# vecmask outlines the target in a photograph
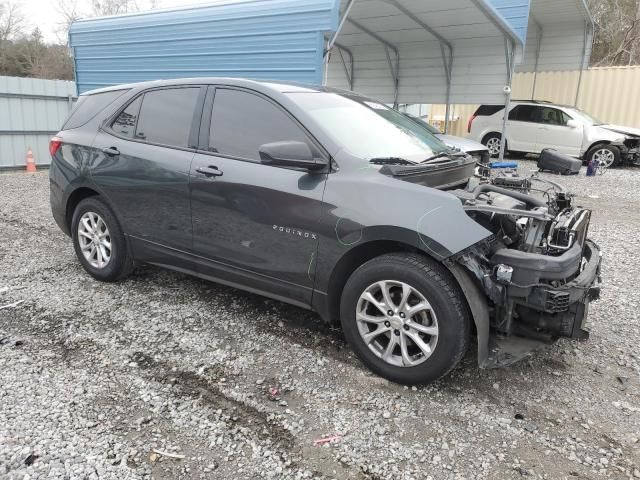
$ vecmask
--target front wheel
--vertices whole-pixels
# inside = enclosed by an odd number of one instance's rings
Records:
[[[470,329],[470,322],[468,308],[458,285],[446,269],[432,260],[416,254],[396,253],[377,257],[359,267],[347,281],[341,300],[341,322],[345,337],[361,360],[375,373],[397,383],[412,385],[429,383],[445,375],[459,363],[468,348]]]
[[[586,160],[588,165],[592,160],[595,166],[598,170],[602,169],[603,170],[612,166],[617,165],[620,161],[620,151],[618,147],[605,144],[593,146],[587,153]]]

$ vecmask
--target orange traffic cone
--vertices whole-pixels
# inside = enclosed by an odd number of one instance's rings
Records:
[[[29,147],[27,152],[26,161],[26,171],[30,173],[36,172],[36,166],[32,151]]]

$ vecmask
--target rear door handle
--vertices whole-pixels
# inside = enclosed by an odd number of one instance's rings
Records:
[[[102,152],[107,155],[112,156],[116,156],[120,154],[119,150],[115,147],[108,147],[103,149],[102,148]]]
[[[209,165],[211,166],[201,167],[197,168],[196,171],[197,172],[204,175],[208,177],[218,177],[223,175],[223,172],[216,167],[217,166]]]

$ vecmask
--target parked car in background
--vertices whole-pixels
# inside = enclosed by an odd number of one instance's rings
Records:
[[[490,155],[489,154],[488,147],[477,141],[467,138],[446,134],[423,119],[407,113],[402,113],[404,115],[425,128],[444,143],[450,147],[457,149],[469,154],[477,160],[482,160],[486,163],[488,163]]]
[[[511,152],[533,153],[538,154],[545,148],[551,148],[565,154],[580,158],[587,162],[593,160],[607,167],[614,165],[627,163],[640,165],[640,129],[605,124],[577,108],[543,101],[512,101],[509,113],[506,141],[506,149]],[[487,146],[491,156],[499,155],[503,120],[504,105],[480,105],[468,122],[469,137]]]
[[[90,276],[102,281],[115,281],[129,274],[137,262],[149,263],[267,296],[318,312],[328,323],[339,324],[356,354],[373,371],[395,382],[410,384],[430,382],[449,372],[463,357],[475,332],[480,366],[503,366],[523,358],[527,347],[538,348],[560,337],[583,338],[589,302],[599,296],[600,249],[586,237],[591,211],[571,205],[571,194],[546,183],[544,197],[471,181],[476,163],[469,155],[450,149],[434,137],[399,126],[346,94],[319,87],[224,78],[199,78],[156,81],[105,88],[81,95],[66,124],[51,141],[50,198],[54,220],[72,240],[78,260]],[[225,318],[212,311],[211,321],[224,322]],[[286,344],[273,344],[286,357]],[[389,114],[417,124],[393,110]]]

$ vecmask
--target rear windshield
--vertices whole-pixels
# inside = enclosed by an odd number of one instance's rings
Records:
[[[70,129],[77,128],[85,124],[106,107],[119,97],[128,91],[128,89],[116,90],[88,95],[81,95],[78,99],[73,110],[64,124],[63,129]]]
[[[479,106],[474,115],[477,116],[490,116],[498,112],[504,108],[504,105],[483,105]]]

